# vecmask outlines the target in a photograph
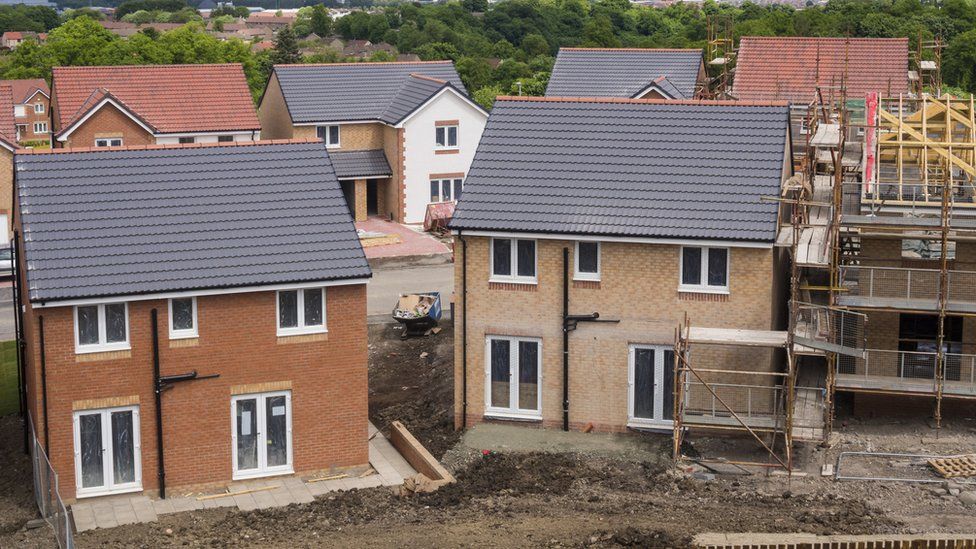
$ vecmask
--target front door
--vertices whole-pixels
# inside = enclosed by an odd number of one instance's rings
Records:
[[[666,346],[632,345],[629,351],[629,396],[628,425],[636,427],[652,427],[669,428],[673,427],[674,385],[674,354],[672,349]]]
[[[291,391],[243,395],[232,398],[233,438],[233,475],[234,479],[264,476],[292,472]]]
[[[141,490],[141,460],[138,406],[108,409],[79,411],[74,413],[74,442],[77,497],[81,497]]]

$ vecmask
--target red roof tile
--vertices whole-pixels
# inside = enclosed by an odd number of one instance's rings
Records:
[[[93,93],[100,89],[106,91],[123,103],[134,114],[162,133],[246,130],[259,130],[260,125],[241,64],[212,64],[204,65],[113,66],[93,67],[54,67],[53,72],[52,87],[57,98],[60,130],[64,130],[88,110]]]
[[[23,39],[23,34],[18,31],[8,31],[4,32],[1,38],[4,40],[19,40]]]
[[[21,79],[17,80],[0,80],[0,85],[9,85],[12,89],[13,104],[24,104],[38,89],[46,95],[50,96],[50,92],[47,84],[44,79]]]
[[[863,38],[743,37],[739,47],[732,92],[738,99],[753,100],[782,99],[797,102],[807,102],[814,100],[817,83],[826,88],[845,84],[848,99],[862,97],[869,92],[888,94],[908,93],[909,89],[908,76],[908,39]]]
[[[15,148],[16,131],[12,98],[13,94],[11,86],[6,84],[0,84],[0,139]]]

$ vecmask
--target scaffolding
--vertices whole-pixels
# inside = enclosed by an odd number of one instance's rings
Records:
[[[942,49],[945,47],[940,36],[930,40],[925,40],[920,32],[913,52],[913,65],[910,71],[910,81],[912,93],[916,97],[921,97],[925,94],[941,97],[943,89],[941,70]]]
[[[735,21],[731,15],[711,15],[707,19],[706,64],[707,80],[697,96],[707,99],[728,99],[732,98],[730,93],[737,52],[735,48],[733,29]]]

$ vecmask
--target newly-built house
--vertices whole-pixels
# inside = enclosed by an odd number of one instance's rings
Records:
[[[706,90],[707,79],[701,49],[587,48],[560,48],[546,90],[546,97],[612,97],[658,99],[690,99],[700,97]]]
[[[733,406],[756,428],[769,427],[777,414],[777,373],[783,368],[775,345],[728,347],[730,332],[742,339],[774,340],[785,326],[785,254],[773,246],[779,224],[776,203],[760,201],[762,196],[778,196],[783,182],[792,176],[787,103],[713,102],[659,100],[502,97],[495,103],[451,225],[456,241],[457,335],[455,350],[455,417],[458,425],[511,420],[555,427],[622,431],[626,429],[672,430],[675,410],[675,330],[686,315],[708,335],[723,335],[692,351],[707,381],[725,385],[742,397]],[[705,425],[727,426],[733,421],[697,379],[687,379],[682,413]]]
[[[18,147],[16,137],[16,130],[13,99],[13,86],[0,84],[0,231],[4,231],[4,238],[0,239],[0,246],[7,246],[12,232],[12,218],[11,214],[14,172],[13,160],[15,151]]]
[[[86,67],[54,67],[52,79],[52,103],[55,143],[57,147],[114,147],[157,144],[179,144],[253,141],[260,137],[260,126],[242,66],[234,64],[112,66]]]
[[[370,216],[379,216],[403,223],[422,223],[429,204],[455,201],[460,194],[488,114],[469,98],[451,61],[432,62],[356,63],[275,66],[259,106],[263,139],[318,138],[328,147],[350,209],[358,222]]]
[[[7,85],[11,86],[16,130],[16,140],[18,144],[29,146],[37,145],[44,146],[50,146],[51,131],[50,92],[45,79],[0,80],[0,85]]]
[[[864,123],[863,101],[867,93],[896,96],[910,92],[910,60],[908,38],[835,38],[813,37],[744,37],[740,40],[731,94],[737,99],[751,101],[777,100],[790,102],[795,155],[805,155],[811,104],[818,100],[826,102],[844,100],[852,102],[850,114],[856,122]],[[860,161],[862,131],[851,125],[847,143],[856,145],[845,153],[850,162]]]
[[[362,468],[368,465],[366,283],[371,274],[323,143],[315,141],[141,147],[101,150],[30,151],[17,155],[17,219],[21,233],[18,288],[21,301],[27,406],[33,427],[60,480],[60,493],[64,500],[129,492],[161,493],[168,487],[216,487],[238,479]]]

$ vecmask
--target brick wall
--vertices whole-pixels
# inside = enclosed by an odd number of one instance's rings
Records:
[[[26,127],[21,133],[19,143],[31,141],[50,140],[52,127],[51,121],[50,102],[48,98],[40,93],[36,93],[33,98],[29,102],[25,104],[25,116],[16,118],[15,123],[19,125],[26,125]],[[34,133],[34,122],[47,122],[48,132]],[[34,104],[40,104],[44,105],[44,113],[35,113]]]
[[[628,353],[630,344],[673,345],[677,325],[687,312],[693,325],[766,330],[774,328],[773,249],[732,248],[730,258],[730,295],[678,294],[680,246],[606,242],[601,245],[601,282],[572,285],[570,292],[570,314],[599,313],[602,319],[620,319],[618,324],[582,323],[570,336],[570,422],[575,428],[592,422],[598,430],[625,430],[628,413]],[[489,238],[465,237],[468,242],[467,349],[467,412],[469,425],[483,420],[485,394],[485,335],[522,336],[542,338],[542,423],[548,427],[562,424],[562,247],[570,248],[570,278],[572,274],[574,242],[538,239],[538,286],[497,285],[489,283]],[[691,350],[694,363],[701,367],[752,370],[770,370],[778,367],[771,349],[719,346],[697,346]],[[455,342],[455,420],[461,424],[463,333],[460,327]],[[462,285],[463,252],[460,241],[455,243],[458,326],[463,326]],[[741,375],[723,378],[727,383],[758,383],[754,376]]]
[[[140,408],[142,483],[146,491],[158,489],[154,408],[150,311],[155,307],[159,316],[160,369],[163,376],[197,371],[200,375],[219,374],[220,378],[180,383],[163,394],[163,423],[167,488],[228,483],[232,476],[231,419],[231,393],[258,391],[260,386],[292,388],[293,464],[297,473],[367,465],[367,379],[366,294],[364,284],[327,288],[327,334],[277,338],[274,291],[198,297],[198,339],[169,341],[167,303],[163,300],[129,302],[130,351],[90,355],[75,355],[72,307],[27,309],[24,331],[28,342],[28,401],[40,438],[44,421],[41,401],[37,317],[44,316],[44,326],[51,460],[60,477],[62,496],[71,499],[75,491],[72,409],[93,406],[92,399],[111,399],[104,402],[138,401]]]
[[[4,147],[0,147],[0,214],[7,215],[7,225],[5,228],[8,240],[12,235],[12,231],[13,217],[11,213],[13,209],[13,153]],[[0,241],[0,246],[7,245],[7,240]]]
[[[284,100],[276,74],[272,74],[258,109],[258,117],[261,124],[261,139],[289,139],[293,137],[294,133],[291,118]]]
[[[124,146],[155,144],[155,137],[117,108],[110,104],[106,104],[72,132],[61,146],[68,147],[95,147],[95,138],[122,137]]]

